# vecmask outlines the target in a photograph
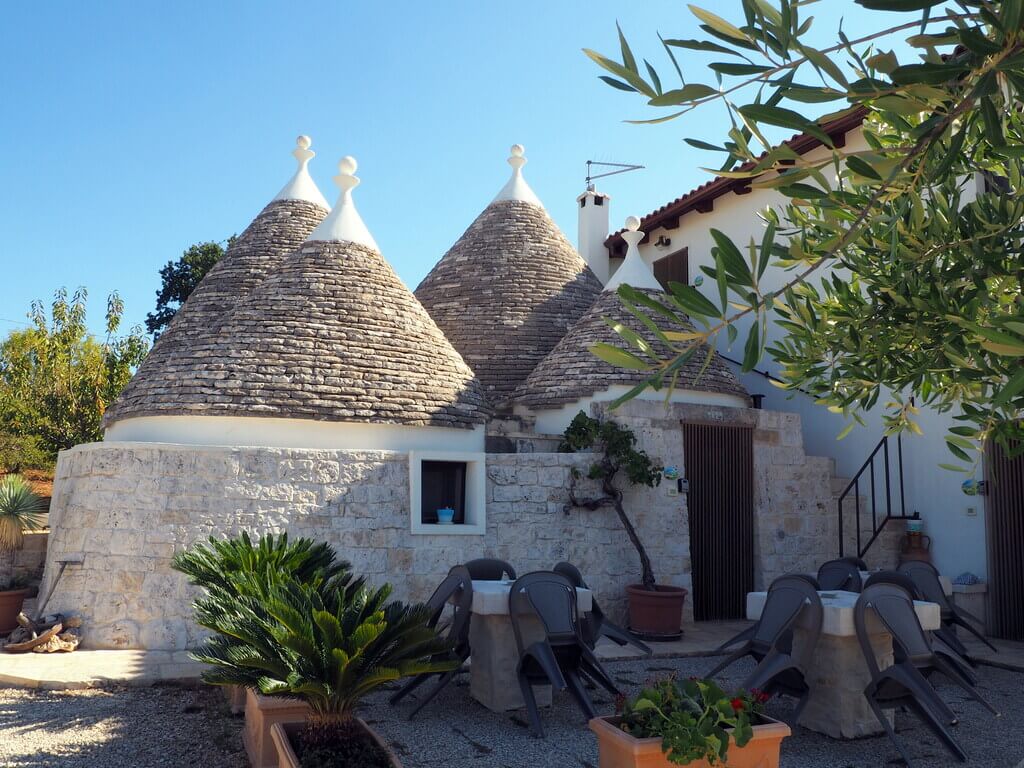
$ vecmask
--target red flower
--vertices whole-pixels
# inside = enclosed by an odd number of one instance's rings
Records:
[[[732,700],[731,704],[735,712],[739,712],[745,710],[745,703],[741,698],[737,697]]]

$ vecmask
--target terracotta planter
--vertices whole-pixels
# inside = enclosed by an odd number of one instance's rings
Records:
[[[636,739],[618,728],[619,717],[603,717],[591,720],[589,726],[598,738],[599,758],[598,768],[679,768],[676,764],[670,762],[662,751],[662,738]],[[726,768],[779,768],[781,741],[792,733],[786,724],[762,716],[762,724],[753,726],[754,736],[744,747],[737,747],[732,740],[728,750]],[[705,760],[689,763],[689,768],[710,768],[710,764]]]
[[[678,639],[681,635],[683,605],[688,592],[685,588],[667,585],[657,585],[654,591],[648,590],[638,583],[626,587],[629,604],[629,628],[636,634],[646,639],[659,640]]]
[[[302,728],[303,724],[284,724],[276,723],[270,727],[271,738],[275,747],[278,762],[274,765],[278,768],[301,768],[301,764],[292,748],[290,739]],[[402,768],[401,762],[379,735],[363,721],[357,718],[359,724],[387,755],[393,768]]]
[[[310,711],[308,705],[293,699],[264,696],[245,688],[245,727],[243,733],[243,743],[252,768],[276,768],[279,764],[277,752],[271,736],[271,727],[276,724],[300,724],[304,723]]]
[[[24,601],[30,594],[30,590],[26,588],[13,589],[15,590],[0,591],[0,636],[5,636],[18,627],[17,616],[21,612]]]

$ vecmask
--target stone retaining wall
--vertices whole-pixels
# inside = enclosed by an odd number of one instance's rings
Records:
[[[14,553],[13,576],[17,579],[22,579],[34,582],[42,577],[47,553],[47,545],[48,533],[43,531],[24,533],[24,543],[22,548]]]
[[[86,647],[176,649],[195,646],[202,633],[189,621],[194,590],[169,566],[174,553],[207,536],[280,531],[327,541],[374,583],[392,582],[398,599],[424,600],[453,564],[489,554],[512,562],[521,573],[549,568],[562,559],[576,563],[594,587],[607,614],[624,619],[626,585],[638,581],[638,561],[612,509],[564,511],[571,468],[587,469],[591,457],[556,453],[487,454],[487,532],[484,536],[411,534],[409,516],[409,469],[407,453],[213,447],[133,443],[99,443],[76,447],[60,455],[50,518],[49,564],[68,553],[84,553],[83,566],[68,566],[48,609],[86,617]],[[758,588],[788,570],[810,570],[836,553],[829,461],[803,456],[798,417],[755,410],[639,402],[628,403],[614,416],[635,428],[641,447],[667,465],[684,466],[680,420],[691,416],[755,426],[755,491],[756,579]],[[692,588],[686,497],[665,485],[628,491],[624,501],[649,551],[658,582]],[[584,480],[578,494],[597,493]],[[688,601],[684,621],[693,621]]]

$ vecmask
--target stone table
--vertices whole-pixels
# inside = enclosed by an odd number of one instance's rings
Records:
[[[519,656],[509,612],[509,597],[512,580],[496,581],[474,580],[470,635],[471,660],[470,669],[470,693],[478,701],[492,711],[501,712],[523,708],[525,704],[521,694],[516,672]],[[526,644],[542,638],[545,632],[537,620],[520,622]],[[577,608],[580,614],[591,611],[592,595],[590,590],[577,588]],[[539,706],[548,706],[551,702],[551,686],[534,686],[534,694]]]
[[[870,681],[870,673],[863,657],[854,626],[854,607],[859,595],[850,591],[821,592],[823,610],[822,632],[806,677],[810,690],[809,699],[800,719],[800,725],[834,738],[855,738],[885,733],[868,704],[863,692]],[[893,664],[893,645],[891,636],[873,613],[869,612],[866,619],[869,638],[879,669],[885,669]],[[915,611],[924,630],[938,629],[940,625],[940,609],[936,603],[914,601]],[[760,618],[768,592],[752,592],[747,595],[747,618],[753,620]],[[794,650],[799,650],[808,643],[807,617],[803,613],[794,626]]]

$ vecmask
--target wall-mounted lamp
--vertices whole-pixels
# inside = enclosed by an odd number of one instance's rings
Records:
[[[671,239],[661,235],[655,243],[655,247],[661,249],[665,249],[671,246]]]

